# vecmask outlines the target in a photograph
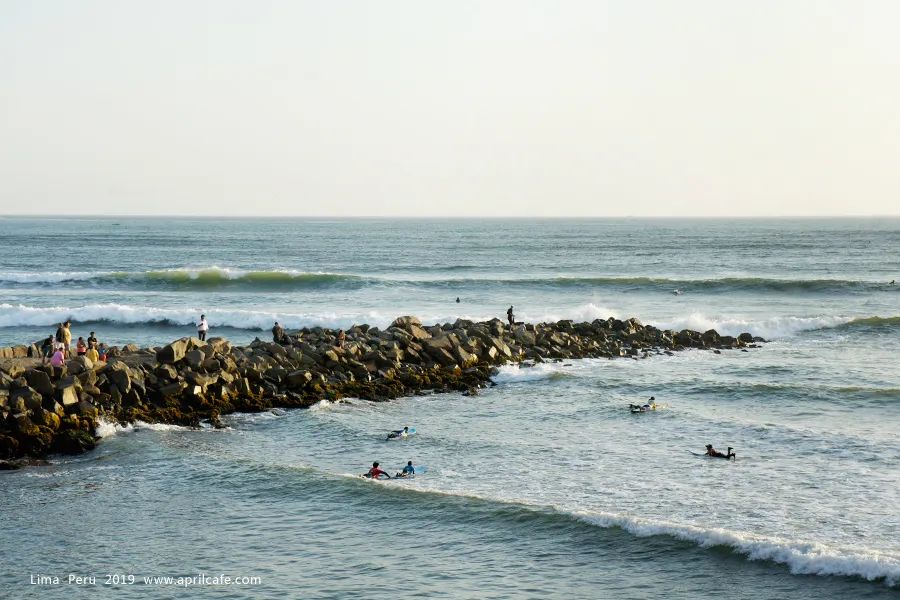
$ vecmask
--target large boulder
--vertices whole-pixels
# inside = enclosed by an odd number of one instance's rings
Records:
[[[54,438],[52,447],[55,452],[67,454],[80,454],[92,449],[96,446],[96,442],[93,436],[89,433],[85,431],[77,429],[68,429],[58,433]]]
[[[232,348],[231,342],[224,338],[218,337],[213,337],[206,341],[206,344],[212,349],[213,353],[224,354],[228,354]]]
[[[187,352],[184,356],[187,362],[191,367],[195,369],[200,368],[206,357],[203,351],[198,349],[194,349]]]
[[[79,401],[77,390],[74,381],[62,381],[57,384],[57,398],[64,409],[68,409],[77,405]]]
[[[183,359],[185,355],[188,351],[190,346],[191,338],[181,338],[159,349],[156,356],[158,362],[163,363],[175,363]]]
[[[117,387],[122,394],[126,393],[130,390],[132,385],[131,370],[124,362],[116,361],[113,363],[109,364],[105,372],[107,379]]]
[[[42,395],[52,395],[54,391],[54,387],[48,374],[42,370],[34,369],[26,373],[26,378],[28,385]]]
[[[405,330],[408,326],[412,325],[420,327],[423,326],[421,322],[417,317],[413,316],[402,316],[397,318],[391,323],[390,327],[395,327],[400,328]]]
[[[24,412],[24,410],[33,410],[41,408],[42,396],[37,391],[29,387],[17,389],[11,392],[9,398],[9,405],[14,408],[13,412]]]
[[[297,370],[290,373],[286,376],[286,384],[292,388],[299,388],[304,386],[311,382],[313,378],[311,372],[306,370]]]
[[[61,420],[59,415],[54,412],[42,408],[33,412],[32,419],[36,424],[55,430],[59,428]]]

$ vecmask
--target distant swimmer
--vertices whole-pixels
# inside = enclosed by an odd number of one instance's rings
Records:
[[[510,327],[514,326],[515,323],[513,310],[513,306],[511,305],[507,311],[507,315],[509,324]]]
[[[895,280],[892,280],[889,285],[894,286],[896,284]]]
[[[713,444],[706,444],[706,456],[729,459],[735,459],[736,457],[732,447],[728,447],[726,455],[714,449]]]
[[[683,293],[682,290],[675,288],[672,292],[673,295],[680,295]]]
[[[415,474],[415,469],[413,466],[412,461],[408,461],[407,465],[403,469],[401,472],[396,474],[394,478],[407,478]]]
[[[460,297],[456,297],[456,298],[455,302],[458,303],[460,303]]]
[[[387,478],[387,479],[391,479],[391,477],[388,473],[384,471],[379,468],[379,463],[374,461],[372,467],[364,476],[368,478],[375,479],[379,479],[383,476]]]

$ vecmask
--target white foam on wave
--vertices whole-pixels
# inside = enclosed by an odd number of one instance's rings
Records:
[[[299,312],[235,309],[222,309],[200,306],[165,308],[112,303],[92,304],[74,307],[61,306],[37,307],[20,304],[1,303],[0,308],[0,327],[15,327],[30,326],[51,327],[68,319],[78,322],[107,322],[135,325],[167,324],[175,326],[194,327],[200,313],[205,313],[211,326],[264,331],[269,329],[274,321],[278,321],[288,329],[319,326],[333,328],[348,328],[356,324],[365,323],[385,329],[397,315],[379,311],[357,312]],[[683,317],[644,322],[663,329],[704,331],[714,329],[724,335],[736,335],[746,332],[772,339],[794,336],[805,331],[837,327],[855,321],[858,317],[840,316],[824,316],[804,317],[786,316],[758,319],[741,317],[709,316],[696,312]],[[581,322],[612,317],[621,318],[619,312],[590,303],[558,312],[550,311],[517,314],[517,318],[530,322],[554,322],[565,319]],[[458,318],[475,321],[487,321],[497,316],[488,314],[444,315],[427,314],[420,317],[424,324],[455,322]]]
[[[123,425],[117,422],[107,420],[101,417],[98,421],[98,425],[95,429],[95,435],[101,438],[105,438],[122,433],[129,433],[134,431],[134,426],[130,424]]]
[[[805,331],[836,327],[852,322],[855,317],[837,316],[826,316],[806,317],[784,316],[757,320],[745,318],[709,317],[700,313],[693,313],[687,316],[653,324],[662,329],[670,329],[674,330],[691,329],[702,332],[714,328],[719,334],[736,336],[744,331],[770,339],[789,337]]]
[[[48,272],[0,272],[0,281],[16,283],[59,283],[69,281],[84,281],[100,277],[109,276],[116,274],[110,271],[96,272],[72,271],[74,272],[50,271]]]
[[[134,424],[134,430],[141,430],[164,431],[194,431],[194,429],[190,427],[171,424],[159,423],[150,423],[138,420]]]
[[[545,380],[556,378],[571,374],[572,369],[571,365],[567,367],[562,363],[540,363],[530,367],[521,367],[517,364],[511,364],[498,367],[499,373],[491,378],[498,384],[503,384],[529,382]]]
[[[77,307],[36,307],[3,303],[0,307],[0,327],[43,326],[50,327],[68,319],[78,322],[95,322],[102,321],[136,325],[141,324],[168,324],[193,327],[200,313],[205,313],[212,327],[227,327],[254,330],[268,330],[274,321],[278,321],[288,328],[300,328],[310,326],[318,326],[347,328],[357,323],[366,322],[386,326],[392,319],[374,311],[367,313],[297,313],[235,309],[219,309],[202,307],[160,308],[111,303],[86,305]]]
[[[550,511],[600,528],[619,528],[637,537],[666,536],[693,543],[702,548],[725,546],[751,560],[765,560],[786,565],[792,574],[807,575],[860,577],[870,581],[883,580],[887,586],[894,587],[900,584],[900,556],[869,548],[863,549],[839,548],[812,541],[782,539],[743,532],[605,512],[578,510],[573,511],[560,506],[536,504],[524,499],[508,499],[467,491],[417,487],[412,489],[417,492],[490,501],[518,505],[526,509]]]
[[[864,551],[834,548],[817,542],[786,540],[716,528],[709,528],[607,513],[577,511],[569,514],[579,520],[605,528],[617,527],[639,537],[665,535],[697,544],[701,547],[726,546],[752,560],[766,560],[787,565],[793,574],[832,576],[857,576],[872,581],[883,579],[888,586],[895,586],[900,580],[900,557],[870,549]]]

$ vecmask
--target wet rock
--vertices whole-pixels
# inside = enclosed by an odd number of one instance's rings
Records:
[[[53,439],[52,448],[54,452],[66,454],[77,454],[85,452],[92,449],[96,446],[96,440],[89,432],[78,429],[68,429],[58,433]]]

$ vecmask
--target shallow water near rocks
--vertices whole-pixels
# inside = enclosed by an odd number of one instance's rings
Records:
[[[320,271],[382,279],[378,282],[274,283],[232,274],[172,282],[136,275],[62,281],[37,269],[28,255],[5,253],[0,272],[37,274],[28,283],[4,276],[3,344],[45,330],[54,306],[85,315],[108,302],[132,308],[84,325],[113,340],[157,343],[187,333],[195,309],[228,311],[234,339],[251,340],[274,314],[295,316],[299,324],[336,324],[413,312],[424,319],[501,316],[511,302],[523,318],[637,316],[648,323],[751,332],[774,340],[748,352],[689,351],[639,360],[588,360],[501,369],[494,386],[473,397],[445,393],[376,404],[354,399],[294,411],[228,416],[228,430],[106,426],[98,451],[79,457],[56,457],[50,466],[0,474],[0,591],[13,598],[123,597],[346,597],[541,598],[896,598],[900,581],[900,403],[900,320],[900,295],[883,283],[900,270],[898,221],[676,222],[459,222],[293,223],[302,234],[285,240],[277,222],[190,222],[195,239],[152,220],[123,221],[110,238],[131,234],[137,245],[112,261],[105,253],[53,267],[56,272],[146,271],[217,266],[221,269]],[[201,573],[261,577],[256,585],[178,587],[142,581],[143,576],[191,577]],[[408,481],[369,482],[358,477],[375,459],[393,473],[410,460],[429,469]],[[71,572],[98,576],[94,588],[29,585],[29,574],[66,576]],[[342,260],[324,247],[328,232],[364,239]],[[115,320],[144,306],[169,312],[165,323]],[[694,457],[708,443],[737,450],[735,462]],[[668,409],[633,416],[626,405],[653,396]],[[250,242],[264,248],[269,238],[277,266],[245,253]],[[415,426],[418,434],[403,442],[385,442],[388,429]],[[104,574],[134,574],[133,586],[103,586]],[[13,220],[16,232],[50,226],[40,221]],[[215,250],[204,245],[217,231],[223,246]]]

